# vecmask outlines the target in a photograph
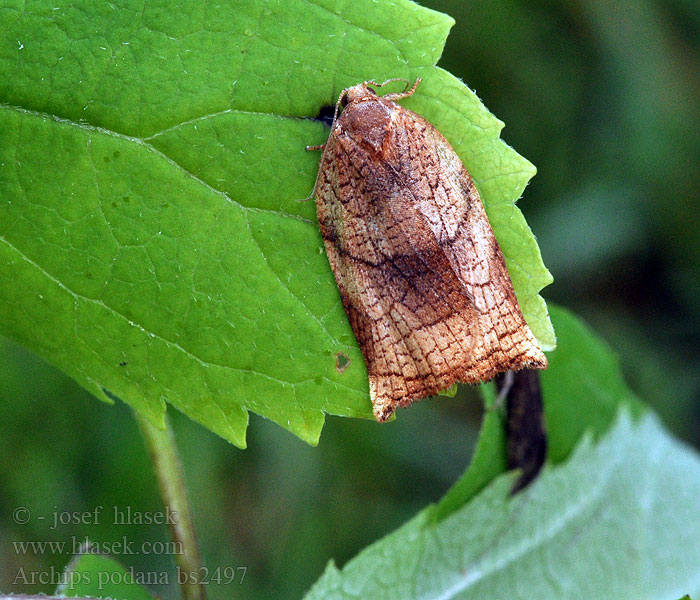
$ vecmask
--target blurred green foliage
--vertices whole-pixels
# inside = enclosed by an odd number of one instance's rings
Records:
[[[625,1],[612,5],[591,0],[554,4],[539,1],[469,2],[443,0],[424,3],[457,19],[439,64],[462,78],[506,125],[503,138],[539,168],[520,203],[556,281],[543,295],[575,310],[618,352],[631,389],[655,408],[678,435],[700,446],[700,224],[695,207],[700,189],[700,3],[694,0]],[[420,402],[388,425],[329,417],[318,448],[313,449],[272,423],[253,416],[249,432],[249,449],[242,452],[177,413],[172,415],[183,458],[206,564],[249,567],[243,586],[209,586],[210,598],[299,597],[317,579],[331,555],[341,565],[361,548],[397,527],[429,502],[437,501],[467,466],[480,421],[479,403],[463,388],[456,398]],[[164,526],[126,528],[109,524],[57,527],[33,518],[26,525],[13,522],[13,510],[24,505],[36,516],[59,511],[92,510],[97,505],[155,511],[161,507],[148,457],[129,410],[120,404],[103,406],[63,375],[13,344],[4,344],[0,406],[4,419],[0,451],[7,459],[0,473],[0,545],[6,550],[0,560],[0,588],[11,589],[18,567],[61,570],[70,557],[54,553],[24,555],[14,549],[13,540],[115,539],[125,535],[137,542],[169,538]],[[127,565],[144,571],[175,568],[167,555],[124,557]],[[51,591],[52,585],[22,586],[21,592]],[[155,587],[164,597],[174,597],[173,590]]]

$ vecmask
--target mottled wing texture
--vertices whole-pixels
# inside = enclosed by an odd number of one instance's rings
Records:
[[[348,105],[337,121],[325,147],[316,190],[318,218],[330,263],[335,275],[346,312],[365,357],[375,417],[381,422],[390,418],[396,408],[445,389],[457,382],[479,383],[509,369],[544,368],[547,362],[520,311],[506,267],[474,184],[450,145],[426,120],[387,99],[376,98]]]

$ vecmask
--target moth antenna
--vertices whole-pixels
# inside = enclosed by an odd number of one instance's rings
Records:
[[[386,85],[395,81],[401,81],[405,83],[404,93],[410,85],[410,80],[403,78],[390,78],[380,83],[373,80],[365,82],[367,84],[372,84],[378,87],[382,87]]]
[[[422,80],[419,76],[415,81],[410,89],[408,89],[411,84],[409,80],[401,78],[397,78],[388,80],[381,85],[385,84],[392,81],[406,81],[406,88],[402,92],[398,93],[393,93],[385,95],[384,98],[392,100],[396,100],[408,97],[412,95],[416,90]]]
[[[347,95],[348,88],[345,88],[340,94],[336,103],[335,107],[333,120],[331,126],[331,131],[336,121],[339,110],[339,108],[345,95]]]
[[[321,171],[321,167],[325,154],[326,143],[321,145],[311,146],[306,146],[306,151],[324,150],[319,166],[319,167],[312,191],[306,198],[297,200],[299,202],[306,202],[311,200],[315,196]],[[334,113],[333,120],[331,124],[331,132],[338,117],[339,108],[343,99],[347,92],[347,87],[340,94],[336,103]]]

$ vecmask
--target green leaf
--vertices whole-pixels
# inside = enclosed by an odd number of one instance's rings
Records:
[[[444,519],[434,522],[428,509],[384,539],[365,550],[340,571],[331,563],[305,600],[356,598],[441,598],[480,599],[503,598],[565,598],[569,600],[598,598],[635,599],[680,597],[685,591],[700,594],[700,522],[697,518],[697,499],[700,495],[700,460],[694,452],[670,437],[651,413],[634,423],[625,413],[595,446],[587,436],[567,462],[546,470],[535,484],[513,498],[509,494],[514,475],[502,475],[467,504]]]
[[[154,598],[137,580],[147,577],[136,572],[128,571],[115,560],[106,556],[94,554],[82,554],[71,563],[62,577],[67,584],[58,588],[57,592],[66,597],[90,597],[109,598],[113,600],[153,600]],[[165,572],[156,574],[162,579],[153,583],[168,583],[161,580],[171,574]],[[146,575],[154,579],[155,572]]]
[[[605,342],[598,337],[572,313],[560,307],[553,307],[552,314],[557,327],[559,342],[556,351],[548,354],[549,368],[540,375],[548,436],[548,458],[553,462],[561,462],[567,458],[585,432],[591,432],[596,438],[606,431],[619,413],[620,405],[628,408],[633,416],[639,416],[647,409],[628,388],[623,378],[618,358]]]
[[[451,141],[477,182],[528,322],[546,348],[555,343],[540,289],[551,280],[528,227],[514,204],[535,169],[499,139],[501,124],[460,81],[435,66],[453,20],[409,2],[275,0],[207,5],[191,0],[165,4],[82,0],[63,7],[48,2],[5,4],[0,13],[0,220],[0,331],[55,364],[100,398],[119,397],[159,425],[166,401],[242,448],[250,410],[269,418],[311,443],[317,443],[326,413],[371,418],[365,365],[345,315],[316,224],[314,204],[297,202],[312,190],[319,157],[303,147],[324,142],[328,129],[314,119],[322,106],[333,104],[342,88],[370,78],[423,76],[424,82],[406,104],[433,122]],[[340,354],[350,361],[341,373],[335,367]]]
[[[484,399],[485,411],[482,424],[476,446],[468,468],[434,508],[432,517],[438,520],[452,513],[473,497],[495,478],[507,470],[505,426],[502,410],[496,406],[495,386],[491,383],[480,387]]]
[[[608,429],[623,405],[634,415],[639,416],[645,409],[626,386],[616,357],[609,347],[575,316],[563,308],[550,304],[551,317],[558,333],[558,345],[556,350],[548,354],[549,368],[540,374],[548,441],[548,460],[555,463],[565,460],[587,431],[598,437]],[[506,470],[504,423],[502,407],[493,407],[496,399],[493,383],[480,386],[487,409],[474,456],[467,470],[435,508],[434,518],[441,519],[472,498],[488,483]]]

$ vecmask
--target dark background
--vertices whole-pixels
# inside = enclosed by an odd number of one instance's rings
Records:
[[[519,204],[536,235],[556,282],[544,291],[545,297],[576,310],[618,353],[630,387],[657,410],[672,432],[700,447],[700,228],[696,207],[700,185],[700,4],[694,0],[600,2],[587,0],[562,3],[441,0],[425,3],[456,18],[440,65],[462,78],[507,125],[502,137],[539,168]],[[171,410],[186,470],[205,560],[209,567],[248,567],[243,585],[209,586],[210,598],[299,597],[320,574],[331,556],[341,565],[364,546],[400,525],[428,503],[437,500],[467,466],[480,420],[480,405],[468,389],[457,398],[420,402],[388,425],[329,417],[318,448],[311,448],[276,426],[251,414],[248,451],[239,450]],[[0,444],[0,590],[45,593],[51,586],[11,586],[21,565],[26,572],[62,569],[70,556],[53,553],[22,555],[12,544],[19,540],[80,540],[89,534],[94,541],[168,539],[164,527],[118,527],[105,518],[100,526],[65,526],[51,531],[49,522],[13,523],[12,511],[21,505],[49,518],[53,511],[89,511],[99,506],[158,511],[160,501],[145,448],[128,408],[100,404],[63,375],[11,343],[2,343],[3,375],[0,379],[0,410],[4,420]],[[121,556],[124,563],[144,572],[173,569],[169,556]],[[175,598],[173,590],[158,589],[164,595]]]

